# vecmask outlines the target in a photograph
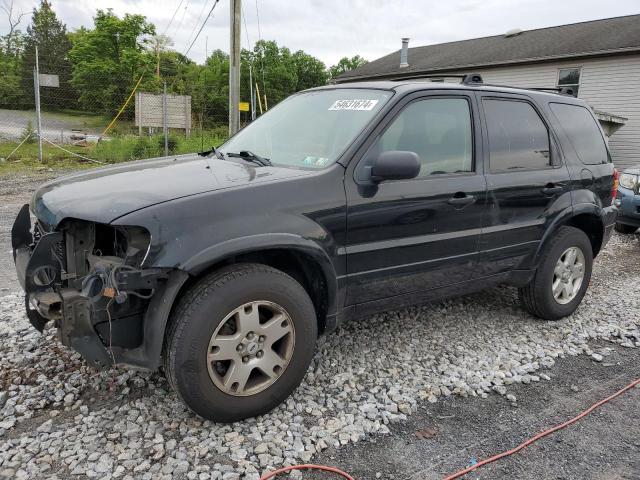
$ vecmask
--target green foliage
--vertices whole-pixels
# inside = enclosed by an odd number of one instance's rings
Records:
[[[36,64],[35,53],[35,47],[38,46],[39,72],[59,75],[60,88],[52,88],[44,87],[40,89],[40,98],[42,109],[56,109],[73,107],[76,101],[77,95],[69,83],[71,76],[71,65],[68,60],[68,55],[71,45],[66,33],[66,26],[59,21],[48,0],[42,0],[38,8],[34,8],[31,24],[27,29],[21,63],[21,81],[24,100],[24,106],[30,107],[34,106],[34,87],[33,70]]]
[[[0,107],[11,108],[15,108],[22,105],[23,95],[21,83],[20,79],[21,75],[22,54],[24,47],[24,36],[21,31],[17,28],[19,22],[14,17],[8,18],[10,25],[10,30],[5,35],[0,37],[0,79]]]
[[[368,61],[358,55],[357,55],[350,58],[346,57],[341,58],[338,64],[334,65],[329,68],[329,74],[330,78],[334,78],[348,71],[353,70],[368,63]]]
[[[173,135],[169,134],[167,140],[167,145],[169,154],[173,154],[176,150],[179,142],[179,138]],[[164,136],[160,134],[157,139],[159,146],[160,151],[164,153]]]
[[[73,46],[68,55],[73,65],[72,85],[79,91],[79,104],[88,110],[114,114],[124,103],[141,75],[145,75],[141,89],[147,91],[158,91],[160,87],[158,79],[153,76],[154,61],[153,55],[147,51],[143,36],[156,34],[154,25],[147,22],[144,16],[127,14],[122,19],[109,10],[98,10],[94,20],[94,30],[80,29],[71,36]],[[129,114],[134,110],[130,107]]]
[[[24,141],[25,144],[35,143],[36,139],[36,132],[34,128],[31,120],[29,120],[27,124],[21,133],[19,139],[20,141]]]

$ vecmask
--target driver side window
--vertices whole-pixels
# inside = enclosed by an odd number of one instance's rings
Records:
[[[376,155],[386,151],[398,150],[415,152],[419,157],[421,165],[419,177],[426,177],[443,174],[467,173],[473,171],[473,147],[470,103],[464,98],[430,98],[411,103],[399,114],[387,129],[379,138],[373,149]]]

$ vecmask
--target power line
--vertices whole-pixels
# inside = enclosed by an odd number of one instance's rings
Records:
[[[199,24],[203,14],[209,1],[210,0],[205,0],[203,3],[202,7],[195,22],[193,23],[193,27],[190,33],[186,42],[185,41],[185,45],[188,45],[192,38],[195,32],[197,27]]]
[[[187,0],[185,4],[184,10],[179,22],[177,26],[175,31],[176,35],[177,35],[183,22],[186,15],[187,10],[189,5],[189,0]]]
[[[266,99],[266,88],[264,68],[264,55],[265,51],[263,46],[263,51],[261,57],[261,71],[263,86],[263,94]],[[262,40],[260,25],[259,10],[258,4],[258,0],[255,0],[256,15],[257,19],[258,37],[259,42],[263,41]]]
[[[215,1],[208,13],[199,30],[189,47],[183,55],[186,57],[189,52],[198,38],[203,29],[211,15],[211,14],[219,2],[219,0],[215,0]]]
[[[247,25],[246,21],[246,17],[244,11],[244,4],[242,4],[241,7],[243,23],[244,23],[244,27],[247,40],[247,45],[248,49],[252,50],[251,47],[251,43],[249,37]]]
[[[169,22],[163,32],[163,35],[165,35],[168,31],[170,27],[173,22],[178,11],[184,0],[180,0],[180,1],[173,14]]]

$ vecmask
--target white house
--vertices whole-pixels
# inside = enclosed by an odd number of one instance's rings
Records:
[[[607,134],[615,164],[620,168],[640,165],[640,14],[525,31],[512,30],[503,35],[411,48],[404,48],[337,77],[336,83],[380,79],[408,79],[428,76],[431,81],[447,81],[447,74],[478,73],[482,75],[484,83],[529,88],[549,88],[570,87],[574,93],[592,106]],[[406,56],[400,64],[403,51]]]

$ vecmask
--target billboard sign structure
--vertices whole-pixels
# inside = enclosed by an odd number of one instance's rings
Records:
[[[165,126],[165,113],[166,115],[166,124],[167,128],[173,128],[184,129],[187,136],[190,134],[191,126],[191,96],[175,95],[166,95],[166,113],[164,107],[163,94],[155,94],[144,92],[137,92],[135,99],[135,124],[138,128],[141,135],[143,127],[162,128]]]
[[[41,87],[51,87],[58,88],[59,86],[59,77],[58,75],[50,74],[39,74],[39,83]]]

